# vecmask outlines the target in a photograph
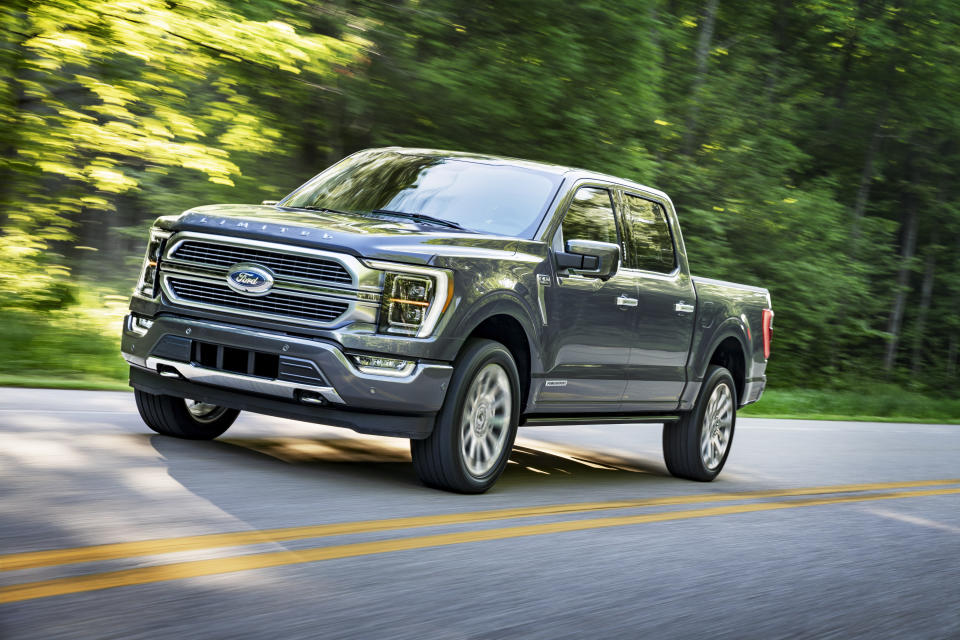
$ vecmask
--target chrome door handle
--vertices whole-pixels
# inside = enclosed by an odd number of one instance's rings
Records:
[[[695,308],[694,304],[688,304],[684,302],[677,302],[674,308],[677,313],[690,313],[694,312]]]
[[[638,306],[638,299],[629,297],[623,294],[622,294],[616,299],[617,306],[621,308],[636,307]]]

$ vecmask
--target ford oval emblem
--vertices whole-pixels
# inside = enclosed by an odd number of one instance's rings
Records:
[[[275,282],[272,274],[267,268],[251,263],[239,263],[231,266],[226,278],[228,286],[235,291],[255,295],[264,295],[269,292]]]

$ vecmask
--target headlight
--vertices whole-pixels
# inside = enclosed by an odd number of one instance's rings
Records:
[[[172,234],[152,227],[150,231],[150,236],[141,271],[140,278],[136,287],[135,293],[151,298],[155,298],[157,293],[157,274],[160,257],[165,240]]]
[[[438,269],[411,266],[380,262],[369,262],[371,267],[386,271],[382,296],[379,330],[386,333],[426,337],[433,332],[442,314],[452,299],[452,280],[448,272]]]

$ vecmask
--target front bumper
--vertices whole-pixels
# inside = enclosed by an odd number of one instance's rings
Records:
[[[218,404],[251,411],[349,427],[362,432],[425,438],[432,429],[433,417],[442,406],[452,369],[449,364],[419,361],[407,375],[384,375],[361,372],[335,342],[215,322],[164,315],[155,318],[153,325],[143,334],[131,330],[129,321],[125,322],[122,343],[123,356],[131,366],[131,384],[146,391],[202,399],[201,393],[217,391]],[[195,345],[199,342],[278,358],[279,374],[266,377],[219,366],[206,366],[197,362]],[[388,423],[391,416],[404,418],[392,429]],[[420,417],[415,426],[408,418]],[[258,398],[270,402],[253,402]]]

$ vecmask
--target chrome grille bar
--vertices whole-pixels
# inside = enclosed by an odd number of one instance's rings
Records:
[[[227,267],[240,262],[253,262],[267,267],[276,275],[308,280],[317,280],[348,285],[352,284],[353,279],[343,265],[335,261],[322,258],[268,251],[250,247],[244,247],[193,240],[185,240],[171,251],[171,257],[178,260],[207,265]]]
[[[336,320],[348,310],[350,303],[318,299],[275,292],[259,297],[250,297],[233,291],[225,284],[168,277],[166,282],[176,297],[182,300],[242,311],[253,311],[259,313],[327,323]]]

